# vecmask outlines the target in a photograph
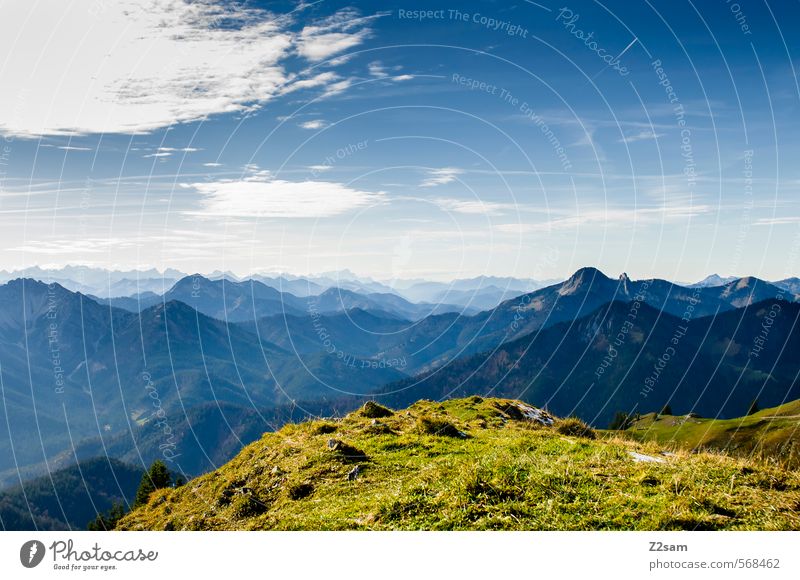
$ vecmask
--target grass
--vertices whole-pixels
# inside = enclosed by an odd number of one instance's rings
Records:
[[[777,407],[764,410],[749,416],[727,420],[665,415],[648,414],[643,416],[622,433],[637,441],[652,441],[664,446],[689,450],[705,450],[720,451],[740,457],[750,457],[774,463],[790,469],[800,468],[800,400]]]
[[[250,445],[226,465],[183,486],[155,492],[147,505],[124,517],[117,528],[125,530],[631,530],[800,529],[800,476],[795,472],[754,460],[716,454],[678,451],[657,463],[635,462],[630,452],[657,456],[664,448],[656,442],[641,443],[610,434],[594,439],[572,421],[569,429],[532,422],[512,411],[513,401],[474,397],[440,403],[423,401],[378,419],[357,411],[338,421],[314,421],[286,426]]]
[[[579,418],[573,417],[558,420],[555,424],[555,429],[559,434],[591,439],[595,439],[596,435],[595,431]]]

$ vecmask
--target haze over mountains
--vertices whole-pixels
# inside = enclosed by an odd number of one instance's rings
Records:
[[[467,279],[457,279],[450,282],[439,282],[416,279],[401,279],[384,282],[357,275],[347,270],[304,276],[285,274],[256,274],[246,277],[240,277],[230,272],[215,271],[202,277],[211,280],[222,280],[237,282],[252,280],[296,297],[316,296],[333,287],[364,294],[394,294],[416,303],[421,302],[444,303],[481,308],[494,306],[504,299],[536,289],[556,280],[540,281],[510,277],[481,276]],[[103,298],[122,298],[151,293],[163,294],[180,280],[189,277],[188,273],[169,268],[161,272],[155,269],[120,271],[80,265],[57,268],[32,267],[14,271],[0,271],[0,283],[19,278],[29,278],[45,282],[56,282],[68,289]]]
[[[575,414],[594,425],[605,426],[616,411],[654,412],[669,402],[675,411],[725,417],[742,415],[753,398],[772,406],[800,396],[797,386],[800,306],[790,281],[776,285],[748,276],[720,285],[681,286],[664,280],[632,280],[625,274],[613,279],[594,268],[582,268],[565,281],[539,288],[531,281],[486,279],[458,282],[443,295],[456,299],[451,304],[423,300],[443,290],[433,283],[415,281],[402,290],[417,302],[362,281],[359,290],[293,280],[301,288],[275,280],[182,276],[164,291],[103,298],[29,278],[11,280],[0,287],[0,485],[8,485],[97,456],[109,455],[140,467],[161,456],[172,460],[171,468],[190,476],[213,469],[263,432],[305,415],[348,412],[370,397],[401,407],[421,398],[436,399],[473,394],[493,394],[525,400],[563,415]],[[458,303],[476,281],[495,292],[486,310]]]

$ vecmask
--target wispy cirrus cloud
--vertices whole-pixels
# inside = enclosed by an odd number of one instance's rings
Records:
[[[286,93],[304,89],[309,89],[326,86],[342,78],[339,75],[331,70],[309,76],[297,75],[291,77],[291,81],[284,86],[281,92]]]
[[[84,152],[93,151],[93,149],[89,147],[75,146],[58,146],[57,148],[61,150],[68,151],[82,151]]]
[[[173,153],[191,153],[200,151],[202,149],[191,147],[176,148],[172,147],[158,147],[153,153],[147,154],[142,157],[145,158],[162,158],[169,157],[173,155]]]
[[[494,227],[497,231],[512,234],[520,234],[575,229],[581,227],[599,227],[604,228],[622,226],[629,226],[635,223],[641,225],[649,225],[665,223],[679,223],[712,212],[713,208],[708,205],[689,205],[667,204],[653,207],[642,207],[633,209],[619,208],[600,208],[566,214],[559,212],[559,216],[542,222],[500,224]]]
[[[10,249],[38,255],[52,256],[74,254],[93,254],[107,252],[113,248],[119,249],[126,247],[132,247],[137,244],[134,240],[116,237],[102,238],[96,237],[94,238],[78,239],[40,240],[30,241],[20,246]]]
[[[780,217],[760,218],[755,221],[754,226],[764,226],[787,225],[800,225],[800,216],[783,216],[785,217]]]
[[[384,78],[389,76],[384,65],[379,61],[373,61],[368,64],[368,69],[369,73],[372,77],[379,78]]]
[[[168,147],[158,147],[158,152],[182,152],[186,153],[197,152],[201,150],[201,149],[193,147],[184,147],[180,148]]]
[[[644,130],[646,131],[641,131],[626,136],[619,140],[619,142],[624,143],[631,143],[639,141],[650,140],[655,140],[664,136],[664,133],[656,133],[651,130]]]
[[[407,74],[399,74],[392,76],[390,72],[384,64],[380,61],[372,61],[367,66],[370,76],[376,79],[385,79],[391,81],[404,81],[413,79],[415,75]],[[393,67],[393,70],[399,71],[401,67]]]
[[[263,105],[289,89],[320,87],[328,97],[351,86],[331,70],[308,78],[287,71],[287,58],[296,54],[315,63],[357,46],[370,35],[369,24],[373,17],[363,17],[350,8],[294,31],[295,17],[246,6],[212,1],[166,0],[144,3],[139,0],[120,0],[102,3],[102,10],[78,10],[61,0],[44,0],[34,3],[17,2],[4,6],[0,26],[0,54],[14,54],[4,65],[0,78],[0,133],[23,137],[108,133],[141,134],[174,124],[203,120],[213,114],[244,112]],[[47,31],[47,42],[42,42],[42,30]]]
[[[463,173],[462,169],[454,167],[446,167],[444,168],[428,170],[428,177],[420,183],[420,187],[433,187],[446,184],[455,181],[457,176]]]
[[[512,211],[519,208],[513,204],[502,203],[479,200],[467,200],[448,198],[433,199],[432,202],[445,211],[464,214],[479,215],[499,215],[507,211]]]

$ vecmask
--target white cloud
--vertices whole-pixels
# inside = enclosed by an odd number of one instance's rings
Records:
[[[101,3],[101,11],[81,10],[61,0],[42,0],[36,3],[16,2],[4,6],[0,26],[0,54],[11,55],[0,71],[0,133],[24,137],[97,133],[144,133],[174,124],[201,120],[213,114],[242,112],[264,104],[297,81],[298,88],[343,82],[334,74],[299,80],[286,72],[284,61],[295,52],[315,61],[356,46],[370,34],[367,25],[372,17],[359,18],[353,10],[344,10],[318,23],[307,26],[299,33],[291,32],[291,17],[273,15],[263,10],[205,1],[165,0],[149,2],[122,0]],[[340,83],[330,95],[346,88]]]
[[[641,131],[637,133],[629,135],[620,140],[619,142],[626,143],[631,143],[639,141],[648,140],[654,140],[664,136],[664,134],[660,134],[653,132],[655,131]]]
[[[579,139],[570,145],[572,147],[583,146],[590,147],[597,150],[597,144],[594,137],[596,130],[593,128],[588,127],[584,127]]]
[[[212,168],[216,167],[220,167],[223,165],[220,163],[213,162],[209,162],[207,163],[203,163],[203,166],[206,167],[212,167]]]
[[[329,97],[343,92],[349,88],[352,84],[352,80],[347,79],[329,84],[322,96],[322,98]]]
[[[10,249],[24,252],[42,255],[56,255],[96,253],[106,252],[112,248],[118,249],[135,245],[133,241],[122,238],[90,238],[78,240],[72,239],[68,239],[49,241],[31,241],[21,246]]]
[[[791,225],[800,224],[800,216],[791,217],[785,217],[759,218],[753,225],[760,226],[787,225]]]
[[[197,152],[201,150],[201,149],[190,147],[179,148],[167,147],[158,147],[154,153],[148,154],[143,156],[143,158],[164,158],[172,156],[173,153],[180,152],[186,153]]]
[[[638,225],[649,225],[665,223],[684,222],[692,218],[711,212],[711,206],[705,205],[663,205],[656,207],[637,208],[626,209],[622,208],[594,209],[551,219],[544,222],[521,224],[517,223],[497,225],[496,229],[501,232],[515,234],[573,229],[585,226],[599,226],[604,228],[630,226],[634,223]]]
[[[330,170],[333,167],[330,165],[310,165],[309,169],[314,172],[321,172]]]
[[[317,119],[313,119],[315,120],[310,120],[299,124],[300,128],[311,130],[315,130],[320,129],[326,126],[326,124],[323,120]]]
[[[93,151],[93,149],[88,147],[70,146],[59,146],[58,149],[68,151]]]
[[[368,64],[368,70],[370,75],[377,78],[384,78],[388,76],[384,66],[380,61],[374,61]]]
[[[85,256],[127,251],[134,249],[152,248],[158,244],[168,248],[170,255],[194,256],[206,253],[210,257],[217,255],[221,246],[229,250],[238,248],[244,251],[252,247],[252,236],[234,230],[225,232],[215,230],[205,231],[198,229],[173,229],[168,234],[153,233],[146,236],[132,232],[126,237],[113,236],[108,238],[98,237],[83,239],[51,237],[47,240],[30,241],[20,246],[9,249],[43,256],[62,257],[54,267],[60,267],[66,264],[76,265],[81,262],[92,264],[92,260],[87,260]],[[142,269],[153,265],[141,265]]]
[[[508,224],[499,224],[494,228],[498,231],[504,233],[519,235],[536,231],[536,227],[532,224],[518,223],[512,223]]]
[[[341,78],[339,75],[331,71],[327,71],[310,77],[299,80],[294,80],[284,88],[283,92],[287,93],[293,91],[302,89],[315,88],[329,84]]]
[[[444,211],[466,214],[481,215],[498,215],[508,210],[513,210],[517,208],[514,205],[480,200],[463,200],[446,198],[431,200]]]
[[[382,202],[385,198],[384,192],[368,192],[354,189],[343,184],[319,181],[292,182],[265,177],[245,180],[224,180],[213,182],[190,184],[194,189],[203,195],[200,211],[186,212],[194,216],[214,218],[222,217],[233,218],[271,217],[287,218],[331,217],[365,206]]]
[[[300,54],[306,58],[313,61],[325,60],[325,58],[353,47],[358,44],[363,40],[363,36],[359,34],[354,35],[345,33],[330,33],[304,38],[305,33],[304,31],[299,49]]]
[[[354,47],[362,42],[369,36],[370,32],[365,26],[368,22],[377,16],[361,18],[354,9],[345,9],[317,24],[304,27],[299,36],[297,51],[303,57],[313,62],[321,61]]]
[[[348,62],[353,58],[353,54],[345,54],[329,60],[324,63],[328,66],[340,66]]]
[[[381,61],[373,61],[368,64],[368,71],[371,76],[377,79],[387,79],[387,80],[399,82],[413,79],[415,75],[407,74],[402,74],[394,76],[391,76]],[[397,70],[401,67],[394,67],[394,70]]]
[[[462,169],[450,167],[445,168],[429,170],[429,177],[421,182],[420,187],[432,187],[449,183],[455,181],[457,175],[463,173]]]

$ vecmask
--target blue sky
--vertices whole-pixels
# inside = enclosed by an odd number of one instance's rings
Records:
[[[174,267],[186,271],[232,270],[241,274],[259,271],[319,272],[346,268],[382,279],[423,277],[445,279],[483,274],[560,278],[583,265],[595,265],[610,274],[694,280],[713,272],[779,279],[800,273],[800,201],[798,197],[798,41],[789,24],[798,20],[798,4],[781,2],[403,2],[229,3],[169,1],[47,2],[32,7],[23,1],[0,2],[0,242],[4,268],[82,263],[108,267]]]

